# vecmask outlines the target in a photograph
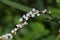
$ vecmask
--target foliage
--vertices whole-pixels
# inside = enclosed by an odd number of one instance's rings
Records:
[[[55,7],[56,5],[53,4],[55,6],[50,5],[52,4],[52,2],[51,0],[50,1],[46,0],[47,1],[42,0],[44,1],[40,0],[31,0],[33,1],[29,0],[0,0],[0,35],[4,34],[8,32],[10,32],[10,30],[14,28],[16,24],[20,23],[19,22],[18,19],[24,14],[27,12],[29,12],[32,8],[33,7],[37,9],[42,10],[45,8],[48,10],[51,10],[52,12],[52,14],[51,14],[54,18],[55,20],[52,19],[51,16],[45,15],[42,14],[40,17],[32,18],[28,21],[29,23],[29,25],[25,26],[24,27],[24,28],[19,30],[17,33],[18,34],[13,36],[15,37],[11,40],[56,40],[57,38],[58,33],[59,34],[58,30],[60,29],[60,22],[57,20],[60,19],[60,6],[59,5],[60,3],[57,2],[54,4],[58,3],[57,6],[57,7]],[[56,1],[57,0],[55,0],[55,1]],[[54,3],[54,2],[53,1],[53,3]],[[9,38],[9,40],[10,40],[10,39]]]

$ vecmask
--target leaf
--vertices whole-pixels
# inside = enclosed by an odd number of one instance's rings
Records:
[[[50,32],[47,33],[47,32],[44,28],[43,24],[36,22],[30,22],[28,26],[29,27],[31,27],[31,31],[28,30],[30,29],[26,30],[30,32],[26,33],[22,39],[23,40],[32,40],[36,38],[37,37],[43,37],[41,36],[46,35]]]
[[[36,0],[36,1],[33,7],[34,7],[40,10],[44,9],[44,7],[43,0]]]
[[[50,13],[54,16],[58,17],[59,19],[60,15],[60,9],[51,7],[48,7],[48,10],[52,12]]]
[[[56,40],[56,36],[52,35],[48,36],[46,37],[48,38],[42,38],[42,40]]]
[[[17,9],[19,9],[25,12],[29,12],[32,8],[25,6],[21,4],[19,4],[15,2],[7,0],[1,0],[1,2],[3,2],[5,4]]]

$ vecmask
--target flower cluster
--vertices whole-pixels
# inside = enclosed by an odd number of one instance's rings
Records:
[[[23,17],[19,19],[19,22],[21,22],[21,24],[17,24],[16,26],[17,27],[11,30],[11,33],[6,33],[6,34],[1,36],[0,39],[4,40],[9,38],[12,39],[14,34],[15,36],[18,29],[23,28],[24,25],[28,25],[28,22],[26,22],[30,19],[29,18],[37,16],[40,16],[42,12],[44,15],[46,13],[46,9],[42,11],[37,10],[34,8],[33,7],[32,11],[31,11],[25,15],[21,16]],[[50,11],[49,13],[51,13]]]

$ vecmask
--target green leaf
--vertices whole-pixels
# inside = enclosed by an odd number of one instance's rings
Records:
[[[25,12],[29,12],[32,8],[25,6],[21,4],[19,4],[15,2],[7,0],[1,0],[2,3],[3,1],[3,3],[8,5],[14,8],[19,9]]]
[[[58,17],[59,19],[60,15],[60,9],[52,7],[48,7],[48,10],[52,12],[50,13],[54,16]]]
[[[30,22],[28,26],[30,28],[31,26],[31,31],[28,30],[30,29],[26,30],[30,32],[26,33],[22,39],[23,40],[32,40],[36,38],[37,37],[42,37],[43,35],[47,35],[49,32],[48,33],[46,29],[45,31],[44,25],[38,22]]]
[[[40,10],[44,9],[44,7],[43,0],[36,0],[35,5],[34,3],[34,7]]]

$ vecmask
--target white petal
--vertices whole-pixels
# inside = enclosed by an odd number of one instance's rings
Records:
[[[24,18],[27,16],[23,15],[23,19]]]
[[[36,14],[38,13],[34,13],[32,14]]]
[[[24,15],[23,14],[23,18],[26,20],[28,20],[28,17]]]
[[[22,26],[23,25],[20,24],[16,25],[18,28],[22,28]]]
[[[23,18],[20,18],[19,21],[22,22],[23,20]]]
[[[12,34],[8,34],[11,40],[13,38]]]
[[[45,12],[46,11],[42,11],[43,15]]]
[[[14,31],[17,31],[18,29],[19,28],[14,28]]]
[[[13,30],[11,30],[11,33],[15,33],[15,31]]]
[[[6,34],[2,36],[6,38],[4,39],[8,39],[8,34]]]
[[[26,20],[28,20],[28,17],[25,17]]]
[[[36,14],[39,13],[39,10],[35,10],[37,11],[34,13],[32,14]]]
[[[48,10],[45,9],[44,11],[46,12]]]
[[[31,14],[31,17],[35,17],[35,14]]]
[[[37,15],[38,16],[40,16],[39,12]]]
[[[10,37],[11,40],[13,38],[12,34],[8,33],[2,36],[6,39],[8,39]]]
[[[30,15],[31,14],[27,13],[26,16],[29,17]]]
[[[42,11],[43,15],[46,11],[46,9],[45,9]]]
[[[19,27],[22,28],[22,26],[23,25],[19,24]]]
[[[36,10],[37,9],[33,8],[32,11],[35,12]]]
[[[23,19],[24,18],[27,16],[23,15]]]
[[[16,31],[15,30],[11,30],[11,33],[16,34]]]
[[[36,14],[39,13],[39,10],[36,10]]]
[[[32,14],[34,12],[30,11],[29,14]]]
[[[28,23],[26,22],[24,22],[24,25],[28,25]]]
[[[15,25],[18,27],[19,29],[19,25]]]

